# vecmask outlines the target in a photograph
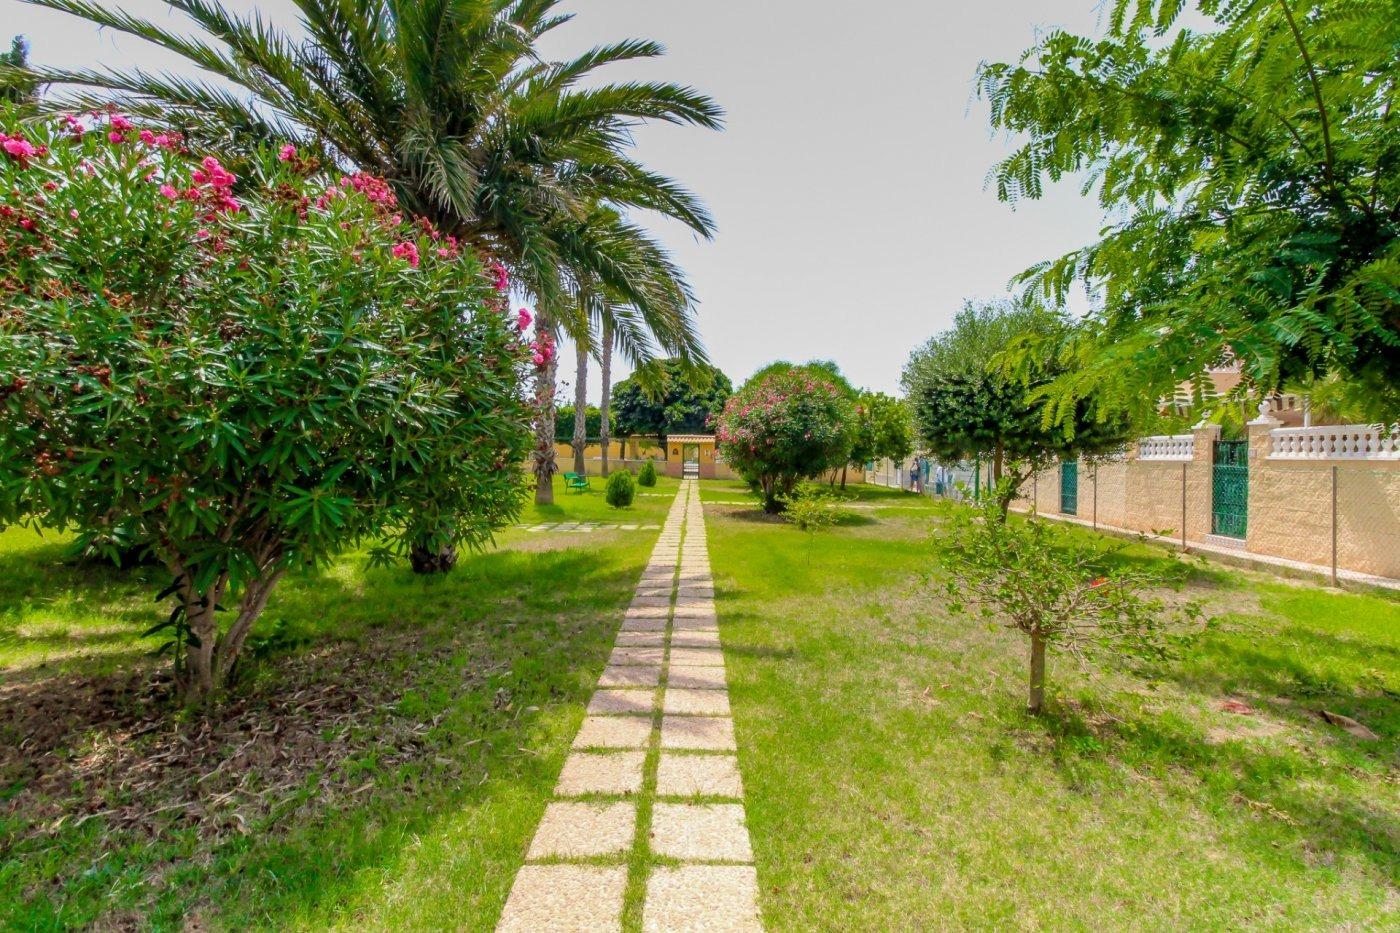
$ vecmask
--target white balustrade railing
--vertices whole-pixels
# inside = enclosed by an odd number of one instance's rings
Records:
[[[1182,435],[1166,435],[1141,438],[1138,442],[1138,459],[1146,461],[1167,461],[1184,462],[1194,459],[1194,434],[1184,434]]]
[[[1270,432],[1270,459],[1289,460],[1400,460],[1400,430],[1393,428],[1388,430],[1378,425],[1342,425],[1298,428],[1280,428]]]

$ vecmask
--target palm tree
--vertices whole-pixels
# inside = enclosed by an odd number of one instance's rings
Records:
[[[606,477],[610,471],[610,447],[611,433],[610,416],[611,394],[611,365],[614,340],[611,325],[605,321],[602,330],[600,344],[600,366],[601,388],[599,433],[601,449],[601,473]]]
[[[112,103],[138,114],[183,124],[193,136],[212,136],[232,149],[285,139],[322,153],[330,161],[381,175],[392,184],[402,206],[506,265],[517,288],[537,302],[540,332],[555,335],[571,326],[567,309],[588,292],[609,292],[632,309],[635,320],[657,325],[655,341],[670,354],[702,358],[683,277],[648,233],[623,218],[630,210],[651,211],[679,220],[709,238],[714,222],[695,196],[673,180],[653,172],[631,156],[631,130],[646,120],[718,128],[722,114],[713,101],[689,87],[655,81],[578,85],[603,65],[662,55],[662,46],[646,40],[626,40],[597,47],[569,61],[546,61],[535,50],[540,38],[572,17],[555,12],[560,0],[295,0],[307,38],[298,42],[256,14],[238,17],[211,0],[164,0],[204,32],[195,38],[88,0],[25,0],[151,41],[234,86],[235,92],[202,78],[102,69],[33,68],[36,79],[63,90],[48,105],[84,107]],[[538,375],[536,390],[542,404],[536,455],[537,502],[552,501],[555,358],[551,357]]]
[[[586,473],[585,452],[587,441],[587,367],[589,355],[589,344],[581,339],[576,339],[576,369],[574,423],[572,443],[574,462],[574,472],[582,475]]]

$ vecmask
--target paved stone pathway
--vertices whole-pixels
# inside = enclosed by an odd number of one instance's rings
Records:
[[[515,527],[534,533],[562,533],[585,534],[601,531],[654,531],[661,527],[655,524],[619,524],[588,522],[566,522],[562,523],[520,524]]]
[[[587,714],[500,919],[498,932],[620,931],[628,889],[642,896],[641,927],[644,931],[762,931],[757,905],[757,882],[747,828],[701,507],[695,481],[684,481],[624,619],[613,653],[588,707]]]

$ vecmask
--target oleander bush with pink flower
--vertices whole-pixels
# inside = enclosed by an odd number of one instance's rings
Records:
[[[784,502],[801,480],[814,478],[845,463],[852,447],[855,418],[853,404],[835,383],[806,368],[776,371],[748,384],[728,401],[715,426],[718,449],[732,469],[755,486],[761,494],[765,510],[772,515],[782,511]]]
[[[330,172],[288,146],[232,166],[188,149],[178,136],[135,125],[119,114],[88,114],[23,128],[0,113],[0,521],[76,530],[83,542],[101,549],[147,547],[171,570],[177,680],[187,698],[198,699],[222,688],[279,577],[357,545],[370,544],[377,554],[481,544],[520,507],[531,414],[523,386],[533,353],[521,320],[507,314],[505,276],[429,226],[406,223],[383,179]]]

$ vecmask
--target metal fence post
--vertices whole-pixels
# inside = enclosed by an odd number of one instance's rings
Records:
[[[1334,586],[1338,586],[1338,467],[1334,465],[1331,469],[1331,581]]]

